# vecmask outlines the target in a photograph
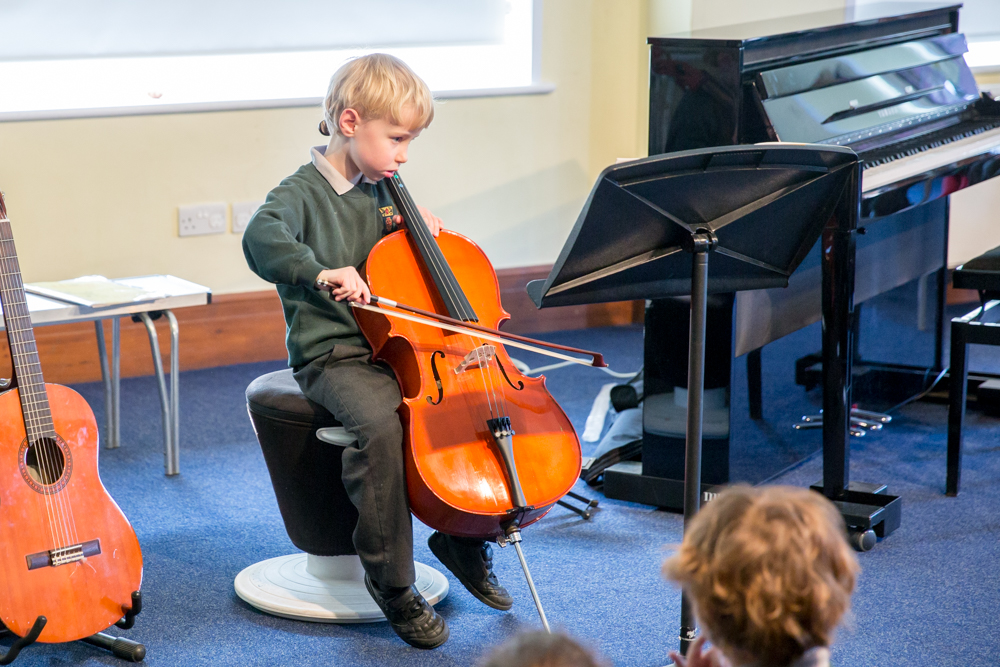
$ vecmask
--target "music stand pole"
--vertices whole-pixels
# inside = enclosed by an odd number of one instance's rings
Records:
[[[716,236],[707,230],[699,229],[690,236],[690,244],[686,244],[684,249],[692,254],[692,274],[688,369],[687,418],[685,458],[684,501],[684,532],[699,509],[701,492],[701,451],[702,445],[705,348],[707,321],[708,272],[708,255],[717,243]],[[680,652],[685,655],[696,637],[696,622],[686,593],[682,592],[681,607]]]

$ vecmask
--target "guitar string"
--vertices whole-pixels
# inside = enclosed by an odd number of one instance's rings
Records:
[[[2,220],[0,227],[0,274],[0,283],[4,288],[4,293],[11,302],[5,314],[5,327],[10,335],[12,363],[17,378],[16,365],[19,353],[14,348],[24,344],[17,340],[18,330],[16,326],[12,328],[10,320],[17,322],[16,306],[13,302],[8,271],[8,255],[17,253],[13,246],[13,234],[10,221],[7,216],[5,203],[0,193],[0,216]],[[30,448],[36,441],[33,432],[33,417],[30,410],[26,411],[24,387],[18,386],[18,395],[25,431],[26,441]],[[53,499],[43,492],[42,494],[49,526],[50,537],[54,547],[58,542],[58,524]],[[43,452],[36,451],[36,460],[41,471],[42,481],[48,478],[47,467]],[[41,452],[44,458],[37,458]],[[7,247],[8,241],[11,248]]]
[[[14,292],[10,296],[11,314],[16,326],[12,329],[19,351],[15,354],[21,362],[25,384],[19,391],[22,402],[22,413],[26,415],[26,431],[30,431],[29,442],[33,444],[42,474],[44,494],[51,500],[60,536],[56,546],[67,546],[74,543],[73,534],[73,522],[64,494],[44,487],[57,483],[65,469],[65,458],[61,471],[56,457],[60,455],[54,430],[51,426],[51,412],[48,406],[43,382],[38,382],[42,375],[30,325],[30,316],[27,310],[12,236],[7,240],[10,246],[5,262],[8,275],[8,289]],[[19,323],[26,319],[27,326]]]
[[[32,411],[40,428],[39,438],[50,440],[46,449],[49,455],[50,477],[54,486],[67,472],[72,470],[72,460],[63,455],[58,443],[59,439],[55,429],[34,335],[23,286],[23,282],[16,253],[10,254],[16,272],[13,278],[19,297],[15,302],[26,325],[21,328],[19,335],[25,339],[24,345],[32,358],[31,362],[38,370],[32,376],[32,388],[31,395]],[[56,500],[56,506],[63,520],[66,542],[60,546],[69,546],[79,543],[73,507],[65,487],[52,492]],[[13,247],[13,238],[11,234],[11,244]],[[61,456],[62,464],[57,461]]]
[[[42,473],[43,482],[50,481],[46,486],[54,486],[65,473],[67,460],[63,456],[63,466],[59,465],[57,457],[62,456],[52,420],[32,329],[11,229],[6,240],[10,247],[4,262],[4,268],[9,270],[7,283],[11,309],[15,322],[26,321],[26,325],[18,323],[13,332],[21,351],[15,354],[21,359],[26,378],[25,387],[19,394],[22,399],[22,415],[27,411],[28,417],[26,421],[30,423],[34,432],[29,442],[33,443]],[[77,544],[75,522],[67,496],[61,489],[44,489],[43,494],[52,498],[53,512],[60,530],[63,547]]]
[[[1,238],[0,244],[3,250],[0,258],[0,284],[3,288],[3,293],[9,297],[11,288],[9,276],[7,270],[7,238]],[[59,536],[52,499],[47,494],[43,493],[43,501],[45,505],[49,526],[50,537],[54,547],[58,542]],[[34,430],[31,416],[25,409],[25,395],[23,387],[18,386],[18,396],[25,426],[26,438],[29,448],[34,442]],[[13,304],[10,304],[5,315],[5,325],[12,341],[16,346],[17,329],[11,325],[16,322]],[[12,237],[9,222],[4,214],[3,224],[0,229],[5,237]],[[40,468],[43,482],[47,474],[44,460],[37,460],[38,453],[36,450],[36,459]],[[15,367],[15,377],[18,377],[16,371],[17,353],[12,349],[12,363]]]

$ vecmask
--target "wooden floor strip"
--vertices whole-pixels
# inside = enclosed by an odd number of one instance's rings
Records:
[[[209,305],[174,310],[179,325],[181,370],[187,370],[285,358],[285,327],[279,299],[274,289],[236,294],[215,295]],[[642,301],[554,308],[537,310],[523,289],[528,281],[547,277],[550,266],[536,266],[497,271],[502,302],[512,318],[502,329],[514,333],[529,333],[625,324],[642,321]],[[97,381],[101,376],[94,324],[87,322],[35,328],[35,334],[45,381],[63,384]],[[121,373],[123,377],[151,375],[154,371],[146,329],[142,323],[123,318],[121,322]],[[170,335],[165,317],[156,321],[163,364],[168,368]],[[0,377],[10,377],[9,349],[5,337],[0,342]],[[110,322],[104,322],[105,337],[109,347],[111,339]]]

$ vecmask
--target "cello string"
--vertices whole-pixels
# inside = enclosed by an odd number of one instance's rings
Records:
[[[428,249],[427,256],[435,266],[429,268],[441,277],[441,283],[455,307],[458,315],[466,321],[475,320],[475,315],[466,308],[471,308],[455,277],[435,240],[398,174],[394,178],[407,219],[410,223],[408,227]],[[502,410],[492,375],[484,366],[489,366],[489,355],[481,347],[485,344],[474,335],[470,335],[483,383],[491,418],[506,416],[506,407]]]
[[[400,198],[409,219],[414,223],[409,225],[415,235],[429,250],[424,256],[430,259],[428,269],[437,272],[441,279],[438,283],[443,287],[455,308],[456,314],[466,321],[478,321],[471,307],[440,248],[434,239],[397,173],[394,177],[399,185]],[[484,350],[485,341],[474,334],[464,335],[472,340],[489,411],[492,418],[496,418],[508,416],[504,386],[500,380],[500,394],[498,398],[488,350]],[[505,467],[501,462],[500,469]],[[501,400],[503,404],[501,411]]]
[[[472,318],[466,307],[467,299],[462,298],[461,289],[440,249],[401,179],[398,174],[393,177],[408,224],[408,228],[427,249],[426,257],[432,266],[427,267],[441,278],[440,283],[454,307],[458,316],[467,321]],[[491,419],[501,416],[495,389],[483,369],[484,361],[482,357],[483,351],[479,342],[474,336],[464,336],[472,340],[476,361],[479,368],[488,407]]]
[[[466,310],[467,301],[438,245],[431,234],[404,184],[397,173],[394,182],[400,195],[401,204],[405,210],[408,227],[427,250],[426,257],[432,265],[427,268],[440,277],[440,283],[447,293],[442,297],[447,297],[451,302],[460,318],[467,321],[476,319],[474,314]]]

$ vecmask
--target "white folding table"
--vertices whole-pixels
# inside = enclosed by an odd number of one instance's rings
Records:
[[[102,308],[89,308],[30,293],[26,294],[28,310],[34,327],[83,321],[94,321],[105,393],[105,406],[106,420],[105,447],[111,450],[120,446],[120,317],[131,316],[143,322],[147,331],[159,389],[163,422],[165,475],[179,474],[179,390],[178,323],[171,309],[208,304],[211,300],[211,290],[207,287],[168,275],[150,275],[115,281],[161,293],[164,297],[138,303],[129,303]],[[162,313],[168,319],[171,334],[170,355],[170,381],[169,392],[159,351],[158,336],[153,321]],[[102,321],[108,319],[112,322],[112,347],[110,369]],[[0,310],[0,327],[4,326]]]

